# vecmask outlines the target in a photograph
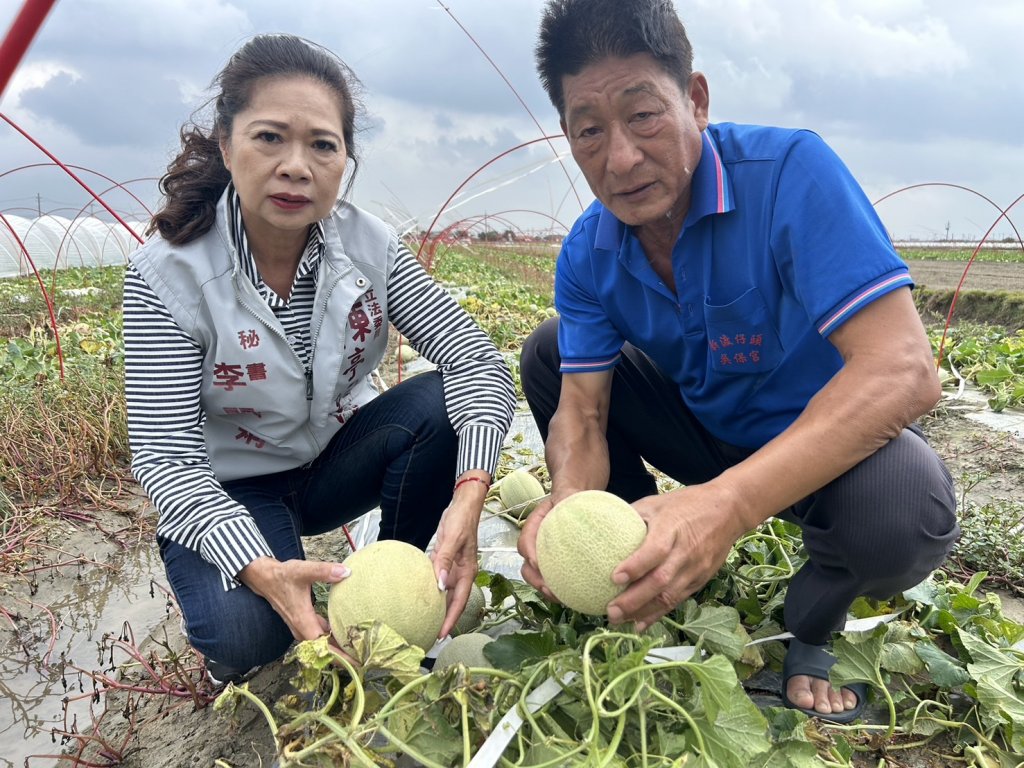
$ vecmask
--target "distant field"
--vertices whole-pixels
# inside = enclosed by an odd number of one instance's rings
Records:
[[[994,261],[975,260],[968,269],[969,254],[958,260],[930,260],[922,258],[910,258],[909,252],[903,254],[916,285],[914,293],[918,308],[927,324],[944,323],[956,296],[954,322],[970,322],[997,325],[1011,331],[1024,328],[1024,262]]]
[[[921,287],[936,291],[954,290],[962,283],[962,290],[1024,293],[1024,261],[1011,262],[1007,261],[985,261],[977,259],[968,267],[969,255],[959,260],[936,260],[925,258],[916,254],[912,256],[907,253],[901,254],[906,261],[916,284]]]
[[[897,245],[897,250],[905,260],[943,261],[968,262],[975,250],[968,247],[954,247],[944,248],[931,246],[927,247],[918,247],[903,245]],[[978,253],[974,260],[975,262],[1024,264],[1024,249],[1018,247],[1006,247],[1006,244],[999,244],[1001,247],[983,247]]]

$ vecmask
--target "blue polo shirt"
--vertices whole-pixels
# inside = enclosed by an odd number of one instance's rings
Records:
[[[844,164],[817,134],[807,131],[723,123],[710,125],[704,133],[701,158],[693,178],[690,209],[671,256],[677,292],[663,285],[649,264],[632,230],[596,201],[582,214],[564,241],[556,268],[555,304],[560,316],[559,343],[563,374],[607,370],[616,364],[625,340],[644,351],[678,385],[685,403],[712,434],[729,444],[758,449],[787,428],[843,364],[827,336],[872,300],[913,282],[874,209]]]

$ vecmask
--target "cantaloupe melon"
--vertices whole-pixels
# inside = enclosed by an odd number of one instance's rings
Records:
[[[467,667],[488,667],[492,666],[484,654],[483,648],[494,639],[484,633],[468,633],[453,638],[440,649],[434,663],[434,670],[441,670],[458,663],[462,663]]]
[[[474,583],[465,608],[451,631],[452,637],[470,632],[479,626],[486,608],[486,600],[482,589]]]
[[[425,652],[434,646],[446,613],[446,597],[438,586],[432,563],[423,551],[409,544],[395,540],[379,540],[368,545],[349,556],[343,563],[351,569],[351,576],[331,586],[328,599],[328,616],[332,632],[340,644],[345,645],[348,628],[365,622],[382,621],[409,642]]]
[[[401,344],[395,350],[396,359],[406,363],[413,361],[420,356],[414,348],[407,344]]]
[[[524,468],[517,468],[501,479],[499,486],[499,499],[504,510],[519,520],[523,520],[532,512],[540,498],[544,496],[545,492],[542,484],[534,475]]]
[[[624,589],[611,580],[611,575],[616,566],[639,547],[646,534],[646,523],[631,505],[615,495],[600,490],[586,490],[566,497],[550,510],[538,528],[536,546],[538,567],[544,582],[561,603],[577,611],[593,615],[607,615],[607,604]]]

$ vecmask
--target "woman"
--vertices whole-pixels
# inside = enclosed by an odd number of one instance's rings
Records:
[[[348,165],[355,169],[353,74],[332,53],[293,36],[265,34],[246,42],[217,77],[213,127],[187,126],[181,132],[182,148],[160,183],[165,200],[149,229],[155,236],[131,257],[124,293],[125,375],[133,472],[159,511],[158,541],[167,576],[180,605],[190,644],[205,657],[211,676],[224,683],[282,655],[294,639],[311,639],[327,632],[327,623],[312,609],[311,584],[339,581],[349,574],[341,564],[305,561],[300,537],[327,532],[380,505],[382,538],[398,538],[424,549],[436,531],[433,559],[441,590],[448,589],[448,611],[440,635],[447,634],[465,605],[476,570],[476,532],[482,505],[512,414],[515,396],[510,373],[494,345],[447,293],[434,283],[389,227],[369,214],[337,198]],[[438,367],[378,395],[370,376],[385,351],[389,322]]]

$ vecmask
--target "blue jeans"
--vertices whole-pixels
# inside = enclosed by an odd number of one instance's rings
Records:
[[[451,483],[456,470],[457,438],[447,416],[441,378],[435,371],[412,377],[363,406],[335,436],[319,457],[306,466],[270,475],[225,482],[226,493],[247,508],[279,561],[305,558],[301,537],[332,531],[380,505],[380,539],[401,539],[424,550],[434,533],[442,513],[451,499]],[[280,658],[294,640],[289,629],[268,602],[243,585],[224,592],[220,572],[192,550],[167,540],[158,542],[169,582],[183,614],[190,644],[206,658],[240,671]]]

